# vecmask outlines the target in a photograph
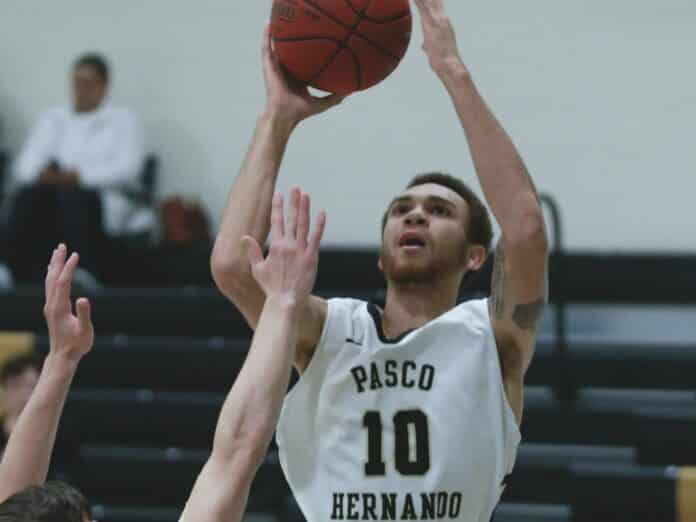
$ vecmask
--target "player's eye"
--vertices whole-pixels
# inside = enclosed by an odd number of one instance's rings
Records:
[[[434,205],[431,210],[431,213],[437,216],[444,216],[446,217],[451,215],[451,213],[449,209],[444,205]]]
[[[398,204],[393,207],[392,212],[393,215],[402,215],[408,212],[410,207],[406,204]]]

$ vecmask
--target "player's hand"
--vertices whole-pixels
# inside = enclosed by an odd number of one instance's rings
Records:
[[[431,67],[436,74],[441,75],[452,70],[452,68],[463,69],[464,67],[458,50],[455,32],[444,7],[444,0],[414,0],[419,11],[424,39],[423,48],[429,60]]]
[[[290,196],[290,203],[286,218],[284,214],[284,205],[282,196],[278,194],[274,195],[271,217],[270,244],[268,256],[264,260],[261,248],[254,238],[246,235],[243,239],[247,250],[253,276],[268,297],[280,297],[294,303],[300,303],[308,297],[315,283],[318,264],[318,252],[326,221],[326,214],[322,211],[318,215],[310,238],[310,196],[297,189],[293,189]]]
[[[48,325],[51,353],[61,354],[69,359],[77,362],[91,350],[94,340],[94,331],[90,316],[90,302],[85,298],[78,299],[75,306],[77,314],[73,314],[70,296],[72,278],[79,261],[78,253],[73,253],[66,261],[67,253],[67,247],[61,244],[53,253],[48,269],[45,284],[46,297],[44,313]]]
[[[303,120],[311,116],[321,113],[342,102],[344,97],[334,94],[323,97],[312,96],[307,87],[294,80],[284,73],[274,53],[269,25],[265,27],[262,51],[263,65],[265,82],[267,94],[267,110],[287,118],[292,125],[296,125]]]

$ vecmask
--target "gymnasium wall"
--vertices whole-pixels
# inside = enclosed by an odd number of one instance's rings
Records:
[[[696,69],[692,66],[696,48],[696,3],[689,0],[588,2],[541,0],[534,2],[478,2],[447,0],[448,9],[457,27],[461,49],[485,96],[520,147],[539,188],[556,196],[564,210],[570,247],[603,250],[692,250],[696,217],[692,202],[696,187]],[[145,123],[153,149],[163,161],[161,196],[179,192],[203,200],[217,222],[231,181],[238,168],[264,100],[259,55],[261,33],[271,0],[177,2],[170,0],[150,0],[146,2],[3,0],[0,9],[0,119],[3,125],[1,143],[17,151],[30,125],[43,109],[67,98],[67,67],[79,52],[95,49],[107,54],[115,67],[114,99],[135,107]],[[371,245],[377,243],[379,218],[386,203],[414,172],[440,168],[475,180],[464,139],[444,90],[430,71],[421,49],[420,27],[416,24],[412,45],[403,64],[389,80],[374,90],[354,96],[333,112],[303,124],[292,140],[280,180],[283,189],[298,183],[314,195],[316,204],[330,210],[327,244]]]

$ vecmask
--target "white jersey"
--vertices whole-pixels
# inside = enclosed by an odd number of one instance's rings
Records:
[[[501,495],[505,478],[512,470],[521,435],[506,397],[486,300],[469,301],[458,306],[433,321],[394,340],[386,340],[381,327],[381,312],[376,306],[352,299],[331,299],[328,305],[328,313],[318,347],[306,371],[285,399],[277,432],[281,465],[292,490],[308,522],[324,522],[332,520],[451,520],[471,522],[488,522]]]

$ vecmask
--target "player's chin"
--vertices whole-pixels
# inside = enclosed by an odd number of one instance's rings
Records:
[[[393,259],[391,263],[385,264],[385,275],[387,279],[395,283],[418,283],[430,281],[437,277],[437,268],[428,258],[416,258],[414,259]]]

